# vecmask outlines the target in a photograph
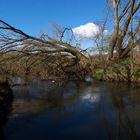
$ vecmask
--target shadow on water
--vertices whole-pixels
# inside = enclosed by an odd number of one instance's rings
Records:
[[[38,140],[42,139],[53,140],[57,140],[58,138],[62,140],[85,140],[85,139],[89,140],[93,139],[100,140],[139,140],[140,136],[140,89],[135,89],[129,85],[109,83],[97,82],[90,83],[82,82],[70,81],[66,83],[62,86],[58,86],[58,85],[49,81],[34,81],[31,85],[23,86],[18,86],[13,88],[14,99],[12,107],[12,111],[8,123],[4,126],[5,138],[7,140]]]
[[[10,113],[13,99],[13,95],[12,91],[7,82],[3,83],[0,83],[0,140],[4,140],[4,136],[3,129],[2,130],[3,125],[7,122],[9,113]]]

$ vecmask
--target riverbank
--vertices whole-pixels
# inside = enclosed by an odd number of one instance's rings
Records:
[[[94,78],[102,81],[112,81],[121,82],[136,83],[140,83],[140,65],[138,61],[138,57],[136,62],[135,58],[133,61],[132,58],[129,57],[124,60],[116,61],[114,61],[111,62],[107,65],[105,65],[97,64],[101,67],[96,67],[93,69],[93,73],[92,74]]]
[[[10,84],[10,85],[14,86],[19,85],[24,85],[28,84],[28,81],[36,80],[36,79],[45,81],[60,82],[58,83],[64,82],[70,80],[85,80],[83,79],[87,77],[85,76],[90,76],[100,81],[109,81],[113,82],[114,81],[119,82],[136,83],[140,83],[140,52],[135,52],[133,56],[134,57],[128,57],[122,60],[114,60],[116,59],[109,61],[107,59],[107,55],[99,56],[100,55],[94,56],[93,56],[89,62],[90,65],[86,66],[78,66],[74,66],[77,68],[70,67],[69,72],[65,71],[61,69],[54,69],[54,67],[48,68],[47,66],[47,68],[42,65],[40,68],[39,65],[31,67],[30,72],[27,73],[23,68],[24,67],[18,67],[17,63],[12,64],[12,67],[10,67],[9,63],[8,63],[6,68],[1,69],[0,77],[0,81],[3,80],[8,80]],[[18,77],[20,78],[18,80],[17,76]],[[87,73],[87,69],[89,69],[88,71]]]

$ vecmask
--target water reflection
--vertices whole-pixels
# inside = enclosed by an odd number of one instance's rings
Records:
[[[140,129],[140,119],[136,117],[140,116],[140,111],[139,113],[137,112],[140,104],[136,102],[135,101],[135,96],[138,97],[136,96],[140,97],[140,95],[138,94],[140,90],[133,90],[128,86],[116,85],[112,85],[114,86],[109,87],[110,91],[110,95],[113,105],[115,111],[116,119],[116,140],[125,139],[139,140],[140,138],[138,129],[139,131]],[[119,93],[117,89],[114,92],[115,86],[117,86],[119,90]],[[134,93],[135,92],[137,93]]]
[[[92,103],[96,102],[99,102],[100,100],[100,95],[101,97],[100,92],[100,91],[97,87],[97,89],[92,87],[92,86],[85,88],[82,92],[81,90],[82,95],[81,96],[82,99],[88,102],[94,102]]]
[[[10,119],[4,128],[6,140],[19,140],[17,139],[26,140],[24,139],[36,140],[45,139],[50,140],[65,139],[69,140],[73,139],[80,140],[85,139],[89,140],[93,139],[100,140],[138,140],[140,136],[140,89],[134,89],[128,85],[103,83],[95,82],[92,84],[88,84],[84,82],[78,82],[70,81],[66,83],[62,86],[59,86],[51,82],[39,81],[35,81],[32,85],[26,86],[14,87],[13,89],[15,98],[13,103],[11,116]]]
[[[8,83],[0,83],[0,140],[4,140],[4,133],[2,128],[5,123],[7,122],[9,113],[10,113],[11,109],[12,102],[13,100],[13,96],[12,91],[9,86]]]

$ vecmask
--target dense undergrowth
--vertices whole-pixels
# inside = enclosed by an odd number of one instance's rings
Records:
[[[128,57],[124,59],[120,60],[115,60],[111,62],[109,62],[109,64],[105,66],[103,66],[97,67],[93,69],[93,75],[96,79],[100,80],[111,81],[115,81],[132,82],[140,82],[140,64],[138,59],[140,58],[136,55],[136,56],[132,58],[133,57]]]
[[[44,56],[34,57],[29,57],[31,58],[26,57],[13,59],[13,53],[12,55],[12,59],[4,59],[7,61],[2,61],[1,65],[0,66],[0,78],[1,80],[10,79],[10,80],[14,77],[19,77],[25,80],[30,78],[34,79],[49,80],[53,80],[62,81],[72,79],[76,79],[80,80],[84,79],[87,75],[99,80],[110,81],[136,82],[139,83],[140,81],[140,58],[139,51],[138,53],[133,56],[135,57],[128,56],[127,58],[119,60],[115,59],[111,61],[107,61],[106,56],[92,56],[89,60],[89,61],[88,65],[81,64],[81,65],[77,63],[72,59],[74,58],[61,57],[61,58],[53,56],[47,57],[47,59],[46,60]]]

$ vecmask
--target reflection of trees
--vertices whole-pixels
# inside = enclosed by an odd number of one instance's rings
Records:
[[[33,85],[26,86],[22,87],[21,86],[17,87],[14,88],[16,99],[14,102],[13,107],[13,113],[33,113],[41,111],[48,109],[58,108],[60,109],[64,109],[65,106],[69,104],[73,105],[74,102],[79,99],[79,96],[83,96],[81,97],[88,95],[89,93],[92,99],[93,97],[95,101],[95,96],[97,95],[93,94],[93,92],[97,92],[95,88],[98,85],[94,85],[95,87],[93,88],[92,87],[91,85],[87,85],[86,83],[82,82],[70,81],[61,86],[55,85],[55,83],[51,83],[47,81],[48,82],[44,82],[40,81],[42,82],[38,82]],[[92,89],[94,89],[90,92],[88,92],[89,87],[90,88]]]
[[[139,117],[139,113],[135,112],[139,104],[138,99],[139,95],[135,96],[132,92],[133,92],[131,88],[127,87],[128,86],[110,84],[108,85],[101,83],[95,83],[92,85],[88,85],[83,82],[71,82],[71,81],[62,86],[55,86],[53,82],[51,86],[48,82],[41,82],[39,84],[29,88],[28,89],[26,85],[23,89],[19,89],[19,93],[20,97],[16,97],[16,100],[23,101],[21,105],[17,104],[14,108],[15,109],[13,113],[17,114],[22,112],[31,114],[31,111],[39,112],[42,111],[48,111],[48,109],[55,109],[59,112],[55,113],[56,119],[63,119],[61,115],[66,115],[62,112],[72,111],[72,113],[74,108],[75,110],[78,104],[78,110],[83,107],[79,106],[79,97],[82,97],[87,95],[91,98],[92,95],[96,95],[100,96],[100,100],[94,104],[90,103],[91,106],[94,106],[95,111],[91,108],[86,108],[90,113],[86,115],[88,120],[88,115],[92,115],[96,118],[93,122],[97,121],[97,125],[99,126],[98,130],[103,134],[107,135],[112,140],[130,139],[134,140],[138,140],[140,138],[136,132],[136,124],[139,120],[135,117]],[[79,123],[84,123],[82,119]],[[33,89],[37,90],[35,94]],[[80,103],[84,104],[83,103],[80,98]],[[95,124],[93,124],[93,127],[96,127]],[[108,94],[108,89],[109,91],[109,97]],[[111,100],[111,105],[110,104],[110,98]],[[40,88],[38,90],[37,86]],[[118,91],[114,90],[118,89]],[[113,104],[113,109],[112,107]],[[115,117],[115,122],[114,120]],[[87,121],[88,122],[91,120]]]
[[[15,88],[15,96],[17,96],[15,101],[13,105],[13,113],[18,112],[23,112],[25,113],[42,111],[46,109],[57,108],[63,109],[66,104],[73,103],[78,97],[79,99],[79,88],[80,84],[77,82],[69,82],[62,86],[55,85],[51,83],[45,82],[40,82],[40,84],[38,83],[32,86],[33,85],[25,86],[24,88],[20,87],[16,90]]]
[[[0,127],[0,140],[4,140],[4,134],[2,129]]]
[[[4,135],[3,132],[2,127],[7,121],[9,113],[11,109],[12,99],[13,101],[13,96],[12,91],[9,86],[8,83],[0,83],[0,140],[3,140],[4,139]]]
[[[136,125],[134,121],[134,116],[138,115],[134,112],[133,107],[131,100],[132,99],[128,97],[130,96],[128,86],[116,85],[115,86],[115,88],[114,87],[112,84],[111,86],[110,91],[110,95],[112,103],[116,113],[116,140],[121,140],[124,135],[123,136],[121,135],[122,133],[126,134],[127,137],[128,135],[131,140],[139,140],[140,138],[137,134],[136,132],[135,125]],[[114,91],[114,89],[115,89],[119,89],[119,91]],[[131,105],[129,107],[131,108],[128,108],[127,104]],[[131,111],[131,115],[130,113]]]

